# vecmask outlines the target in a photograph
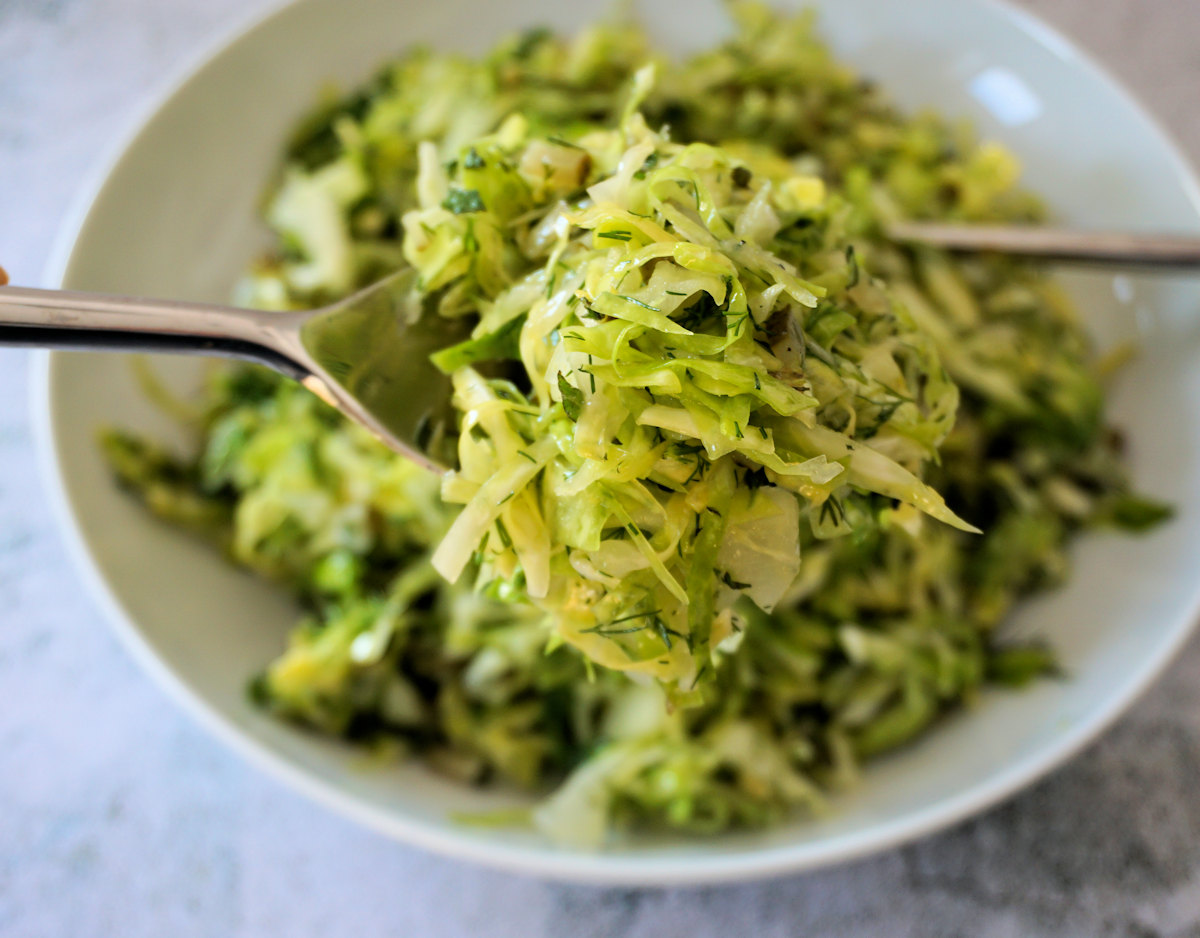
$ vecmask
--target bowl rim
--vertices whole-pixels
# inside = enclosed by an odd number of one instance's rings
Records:
[[[682,886],[739,882],[787,875],[842,864],[906,844],[959,823],[1015,795],[1072,758],[1109,728],[1159,678],[1200,624],[1200,594],[1175,631],[1128,679],[1123,689],[1034,754],[942,801],[819,846],[803,841],[732,854],[620,855],[563,851],[552,846],[505,844],[484,841],[366,804],[333,784],[319,779],[226,719],[154,652],[96,563],[72,506],[57,442],[53,402],[55,375],[67,359],[62,352],[34,351],[29,373],[29,398],[36,459],[45,494],[77,575],[129,653],[152,679],[207,731],[264,773],[330,810],[392,839],[445,856],[508,872],[561,881],[606,886]],[[40,277],[47,287],[63,288],[78,241],[92,208],[118,166],[134,148],[146,127],[212,59],[264,28],[301,0],[271,0],[249,15],[236,16],[183,62],[134,112],[86,174],[63,217]],[[1011,0],[974,0],[1009,20],[1025,35],[1060,59],[1067,59],[1138,114],[1149,135],[1166,156],[1193,209],[1200,215],[1200,174],[1157,116],[1102,63],[1056,28]]]

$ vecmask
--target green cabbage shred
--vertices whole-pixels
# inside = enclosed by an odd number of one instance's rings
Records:
[[[881,227],[896,217],[1036,223],[1044,209],[1020,187],[1013,156],[936,115],[906,116],[820,44],[809,15],[782,17],[755,3],[734,3],[735,38],[679,63],[656,54],[643,31],[627,22],[596,26],[569,40],[536,30],[505,42],[481,61],[415,49],[350,97],[333,98],[298,129],[265,213],[279,244],[244,280],[239,300],[264,309],[308,309],[411,264],[440,316],[469,317],[471,337],[433,357],[452,379],[461,420],[457,467],[441,480],[394,455],[300,387],[248,365],[214,371],[206,390],[196,455],[183,458],[120,430],[104,436],[115,475],[164,520],[202,532],[234,560],[291,588],[307,609],[286,650],[252,682],[253,697],[276,714],[322,732],[419,756],[439,771],[475,784],[496,780],[545,793],[530,820],[558,842],[594,848],[623,828],[667,828],[703,834],[773,824],[853,782],[860,760],[915,739],[948,710],[975,701],[987,682],[1018,687],[1058,669],[1048,648],[1005,641],[999,626],[1018,598],[1063,581],[1069,536],[1091,525],[1146,530],[1170,510],[1128,490],[1119,437],[1106,426],[1095,358],[1063,292],[1033,264],[999,257],[961,258],[889,244]]]

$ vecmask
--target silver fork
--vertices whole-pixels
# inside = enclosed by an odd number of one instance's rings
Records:
[[[903,221],[886,226],[886,236],[897,242],[919,244],[959,252],[979,252],[998,253],[1044,260],[1126,267],[1200,269],[1200,236],[1099,232],[1016,225],[985,225]]]
[[[59,348],[181,352],[248,359],[263,363],[298,381],[373,432],[398,452],[438,472],[453,464],[454,421],[450,380],[431,364],[429,354],[466,338],[466,323],[423,313],[414,271],[401,271],[338,303],[310,311],[279,313],[210,305],[2,286],[7,280],[0,269],[0,344]],[[1105,265],[1200,268],[1200,237],[1092,233],[1019,226],[979,226],[905,222],[892,225],[887,233],[893,240],[960,251],[998,252],[1046,259],[1100,263]]]
[[[416,291],[416,274],[410,270],[399,272],[335,304],[304,312],[267,312],[205,304],[2,286],[8,279],[0,269],[0,345],[36,346],[60,349],[176,352],[245,359],[262,363],[299,382],[369,430],[401,454],[439,473],[454,464],[454,423],[450,381],[429,361],[430,354],[466,338],[466,322],[422,313],[422,299]]]

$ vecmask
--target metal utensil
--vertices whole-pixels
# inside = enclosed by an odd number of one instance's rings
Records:
[[[351,418],[363,424],[398,452],[438,472],[453,464],[454,425],[450,381],[429,362],[429,353],[460,341],[467,334],[464,323],[435,315],[423,316],[414,271],[399,272],[338,303],[310,311],[278,313],[202,304],[3,286],[8,279],[0,269],[0,345],[37,346],[60,349],[176,352],[246,359],[265,364],[298,381]]]
[[[1107,266],[1200,269],[1200,237],[1192,236],[1095,232],[1016,225],[1008,226],[980,225],[903,221],[886,226],[888,238],[903,243],[920,244],[958,252],[992,252],[1047,260],[1098,264]]]

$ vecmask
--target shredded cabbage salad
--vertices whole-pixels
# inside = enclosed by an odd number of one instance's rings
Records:
[[[251,686],[263,706],[316,730],[420,756],[438,770],[471,782],[504,781],[547,793],[527,819],[560,843],[594,847],[622,827],[665,827],[700,833],[770,824],[852,782],[861,759],[910,741],[950,708],[972,703],[986,681],[1019,685],[1055,669],[1047,648],[1006,643],[996,627],[1017,598],[1063,580],[1068,536],[1086,526],[1151,527],[1168,509],[1128,492],[1117,436],[1103,421],[1102,373],[1063,293],[1033,264],[995,257],[961,258],[888,244],[881,225],[897,217],[1036,222],[1043,210],[1018,184],[1014,157],[936,115],[903,116],[878,88],[831,58],[806,15],[784,18],[757,4],[736,3],[737,36],[681,63],[658,56],[640,29],[626,22],[597,26],[568,41],[539,30],[508,40],[481,62],[419,49],[388,66],[360,93],[333,98],[298,129],[265,211],[279,247],[247,276],[240,300],[267,309],[311,308],[409,264],[440,316],[470,317],[471,338],[433,356],[453,381],[460,426],[457,467],[441,480],[402,460],[298,386],[251,366],[215,371],[197,417],[198,453],[181,459],[150,441],[111,431],[104,446],[117,475],[161,517],[205,533],[240,563],[291,586],[309,610],[286,650]]]

